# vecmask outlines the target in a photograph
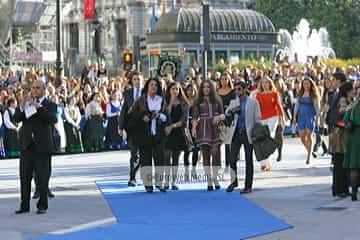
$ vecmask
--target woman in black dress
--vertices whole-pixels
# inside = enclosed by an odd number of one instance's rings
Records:
[[[171,179],[171,186],[172,190],[178,190],[178,187],[176,185],[179,160],[180,153],[187,148],[184,137],[184,128],[187,125],[189,108],[187,104],[182,97],[182,93],[180,84],[176,82],[173,82],[168,85],[166,92],[166,98],[165,98],[167,107],[166,111],[169,118],[168,121],[168,125],[165,129],[166,138],[165,147],[165,166],[167,166],[165,172],[165,188],[168,189],[169,185],[170,177]],[[170,174],[170,169],[171,171],[171,177]]]
[[[65,119],[64,123],[64,127],[66,135],[66,144],[67,142],[66,151],[68,153],[80,153],[84,151],[83,145],[81,137],[80,126],[81,116],[79,108],[76,104],[76,102],[75,97],[68,97],[66,106],[64,109],[64,115]]]
[[[185,175],[185,180],[188,180],[190,176],[189,173],[189,166],[190,164],[189,159],[190,151],[191,153],[192,152],[192,163],[191,178],[195,180],[197,177],[196,168],[199,157],[199,150],[196,146],[196,144],[193,145],[192,151],[188,150],[190,149],[186,149],[184,153],[184,157]],[[191,126],[190,128],[189,123],[191,123],[193,114],[193,107],[195,99],[197,95],[197,88],[195,84],[190,83],[186,86],[185,91],[186,98],[184,99],[186,100],[189,107],[188,124],[186,127],[190,129],[188,130],[191,131]],[[193,143],[195,143],[195,140],[193,137]]]
[[[7,158],[11,158],[18,157],[20,154],[19,133],[19,131],[21,127],[21,123],[16,123],[13,117],[15,113],[15,110],[17,106],[17,101],[13,98],[9,98],[7,102],[8,108],[5,110],[4,115],[5,135],[4,140],[4,144],[6,155]]]
[[[231,100],[235,99],[236,95],[234,89],[233,90],[233,85],[230,73],[226,72],[224,72],[221,76],[218,84],[218,88],[217,91],[222,101],[224,110],[225,113],[225,111],[229,105]],[[229,128],[225,127],[222,127],[221,132],[223,140],[225,144],[225,161],[226,169],[229,169],[230,163],[230,154],[231,136],[227,133],[229,133]]]
[[[85,116],[86,120],[84,134],[83,132],[84,146],[86,151],[91,152],[96,152],[102,150],[104,144],[103,139],[104,135],[103,122],[103,112],[100,103],[101,99],[99,93],[94,93],[91,98],[90,103],[86,107],[85,112]]]

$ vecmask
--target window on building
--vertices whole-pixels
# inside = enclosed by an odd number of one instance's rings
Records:
[[[265,60],[270,60],[271,56],[271,52],[267,51],[260,51],[259,54],[260,59],[262,57],[264,57]]]
[[[78,23],[71,23],[69,27],[70,27],[70,35],[70,48],[75,49],[78,51],[79,51],[79,30]]]
[[[257,51],[255,50],[246,50],[245,53],[245,59],[249,59],[254,60],[252,59],[257,59]]]
[[[185,59],[184,63],[187,68],[188,68],[195,62],[197,62],[197,51],[186,51],[185,55]]]
[[[242,58],[242,52],[240,51],[232,51],[230,52],[230,56],[229,60],[231,64],[235,64],[239,62]]]
[[[219,63],[221,60],[225,62],[226,63],[228,59],[227,58],[227,51],[215,51],[215,57],[216,63]]]

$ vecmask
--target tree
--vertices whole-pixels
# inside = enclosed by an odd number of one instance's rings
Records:
[[[309,21],[312,28],[326,27],[329,33],[332,46],[335,50],[338,57],[348,58],[360,56],[360,0],[273,0],[257,0],[256,7],[258,11],[263,13],[271,19],[277,29],[286,29],[290,32],[294,31],[301,18],[305,18]]]

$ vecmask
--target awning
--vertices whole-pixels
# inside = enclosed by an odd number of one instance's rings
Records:
[[[38,23],[40,19],[43,14],[46,7],[43,1],[44,0],[17,0],[16,3],[15,8],[15,12],[13,16],[13,26],[19,27],[28,26],[32,26]]]

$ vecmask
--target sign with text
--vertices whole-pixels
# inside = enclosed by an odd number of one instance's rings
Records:
[[[31,53],[25,52],[14,52],[13,55],[13,61],[18,61],[32,63],[37,63],[42,62],[42,52],[29,52]]]
[[[275,40],[276,40],[276,35],[255,34],[251,33],[212,33],[211,36],[212,41],[217,42],[271,42]]]

